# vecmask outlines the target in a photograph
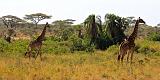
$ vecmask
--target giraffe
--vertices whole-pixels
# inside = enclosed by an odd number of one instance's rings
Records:
[[[131,58],[131,62],[132,62],[134,49],[135,45],[135,39],[137,36],[138,31],[138,27],[139,23],[141,23],[145,24],[145,21],[142,21],[144,20],[139,17],[136,21],[134,29],[131,35],[120,44],[119,48],[118,61],[120,61],[120,59],[123,63],[123,59],[126,54],[128,54],[127,57],[127,63],[130,55],[132,56],[129,58]]]
[[[43,42],[45,38],[46,28],[47,27],[49,27],[48,21],[45,25],[45,26],[40,36],[35,40],[30,42],[30,44],[29,44],[27,52],[25,53],[25,57],[29,57],[29,60],[32,54],[33,56],[33,53],[31,52],[35,51],[36,52],[35,56],[35,60],[39,54],[40,56],[41,61],[42,59],[41,54],[40,50],[41,52],[42,40]]]

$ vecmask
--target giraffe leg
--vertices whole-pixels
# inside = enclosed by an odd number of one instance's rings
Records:
[[[123,48],[120,48],[119,54],[118,57],[118,61],[121,61],[119,60],[124,61],[122,60],[123,58],[124,52],[125,52]]]
[[[119,53],[118,57],[118,61],[120,61],[121,55]]]
[[[131,61],[132,63],[133,55],[133,49],[131,52]]]
[[[41,52],[39,53],[40,57],[40,58],[42,62],[42,53]]]
[[[116,60],[120,61],[123,53],[123,49],[121,48],[120,48],[118,56],[118,59]]]
[[[25,51],[24,57],[26,58],[28,54],[28,50],[26,53]]]
[[[121,56],[121,61],[122,63],[125,55],[126,55],[127,51],[123,51],[122,58]]]
[[[36,60],[39,54],[39,50],[37,50],[35,56],[35,60]]]
[[[40,46],[39,51],[40,59],[42,62],[42,57],[41,46]]]
[[[29,61],[31,58],[32,51],[29,51],[28,53]]]
[[[127,62],[129,62],[130,51],[127,51]]]
[[[130,51],[131,57],[131,64],[132,62],[133,57],[134,49],[133,47]]]

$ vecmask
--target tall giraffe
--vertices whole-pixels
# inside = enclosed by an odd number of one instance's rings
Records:
[[[30,58],[33,53],[31,52],[36,51],[35,58],[36,59],[39,54],[42,61],[41,53],[40,50],[41,52],[42,41],[44,41],[46,31],[46,27],[49,27],[48,21],[45,25],[45,26],[40,36],[35,40],[30,42],[29,47],[28,45],[28,50],[25,54],[25,57],[29,56],[28,57]]]
[[[121,60],[123,62],[124,55],[125,56],[128,52],[127,60],[128,62],[129,56],[130,54],[131,56],[131,61],[132,63],[133,54],[135,46],[135,39],[137,36],[139,23],[144,23],[145,25],[145,21],[142,21],[144,20],[139,17],[136,21],[134,29],[131,35],[120,44],[119,50],[118,61]]]

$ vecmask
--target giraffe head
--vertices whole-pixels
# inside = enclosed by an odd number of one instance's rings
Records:
[[[46,22],[45,26],[50,28],[50,24],[49,26],[48,22]]]
[[[138,20],[139,23],[145,24],[145,21],[139,17]]]

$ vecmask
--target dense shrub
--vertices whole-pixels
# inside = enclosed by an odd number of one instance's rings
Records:
[[[147,46],[143,46],[139,48],[138,51],[140,53],[147,54],[145,55],[152,54],[155,52],[155,51]]]
[[[149,33],[148,39],[154,41],[160,41],[160,33],[156,33],[154,32],[150,34]]]
[[[159,52],[155,52],[154,55],[156,56],[160,56],[160,52],[158,51]]]
[[[119,50],[119,46],[117,45],[112,45],[114,46],[110,46],[107,50],[108,52],[114,54],[114,55],[118,54]]]
[[[69,39],[69,38],[72,34],[73,33],[73,29],[72,28],[68,28],[66,29],[65,29],[62,31],[60,37],[61,35],[61,40],[65,41]]]
[[[72,45],[70,49],[71,52],[76,51],[81,51],[92,52],[94,48],[94,46],[93,45],[89,45],[89,40],[87,39],[82,39],[75,36],[77,35],[73,35],[70,39],[70,40],[72,43],[71,42]]]
[[[136,42],[136,46],[135,50],[137,53],[141,53],[147,55],[154,55],[158,56],[160,53],[159,54],[160,50],[160,43],[158,42],[146,40],[137,40]]]
[[[0,53],[3,55],[18,55],[16,54],[20,55],[24,54],[27,49],[28,43],[28,41],[22,40],[24,41],[21,40],[15,41],[11,43],[8,43],[2,39],[0,39]]]
[[[42,47],[42,52],[44,53],[55,54],[59,54],[66,53],[70,51],[69,48],[70,50],[70,44],[72,44],[68,41],[57,41],[57,39],[52,37],[48,37],[50,38],[46,38],[46,42],[45,40],[44,43]]]

